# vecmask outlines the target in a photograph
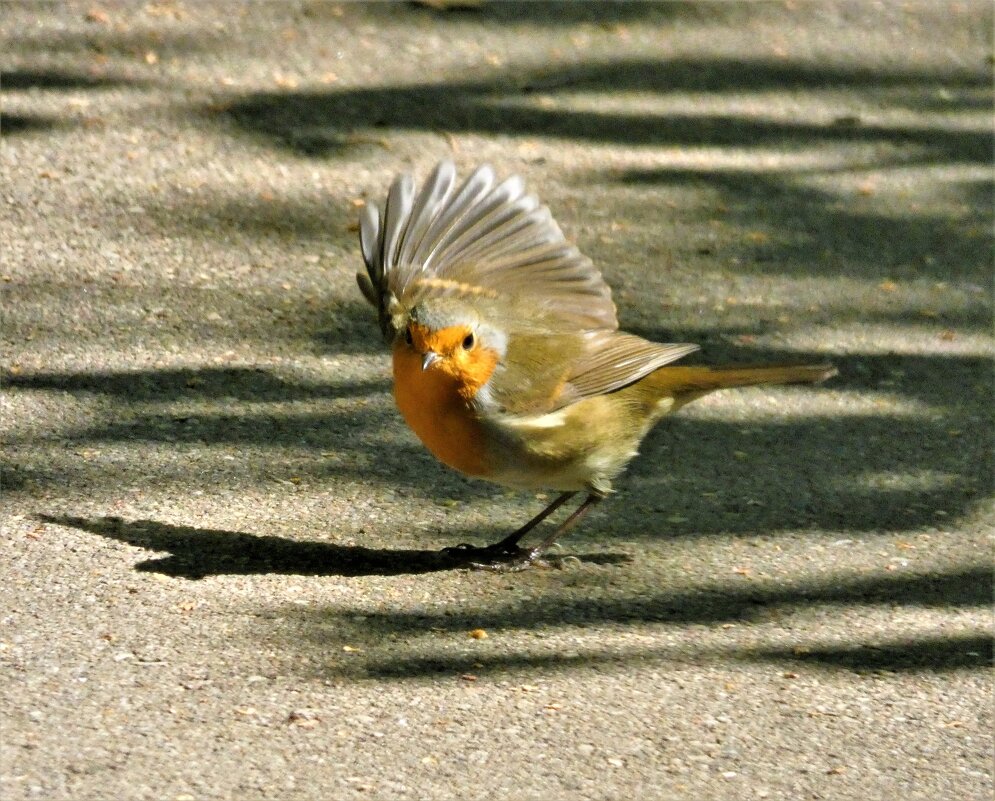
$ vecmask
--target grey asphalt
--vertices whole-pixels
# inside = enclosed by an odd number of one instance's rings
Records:
[[[406,4],[4,3],[0,20],[3,105],[0,198],[2,493],[0,552],[0,798],[93,800],[310,799],[962,799],[992,799],[992,8],[990,2],[496,5],[438,11]],[[743,390],[706,399],[661,424],[610,500],[562,544],[560,568],[503,575],[456,570],[436,549],[496,539],[542,507],[542,499],[466,480],[437,465],[403,426],[390,398],[389,363],[356,286],[356,210],[406,168],[423,175],[442,157],[523,174],[613,286],[624,328],[663,341],[699,343],[707,363],[832,360],[841,374],[823,387]]]

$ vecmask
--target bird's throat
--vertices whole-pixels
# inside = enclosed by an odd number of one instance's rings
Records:
[[[484,476],[488,473],[482,428],[465,394],[465,387],[454,377],[435,367],[423,368],[421,355],[399,342],[393,353],[394,393],[397,405],[407,423],[427,448],[442,462],[459,471],[472,476]]]

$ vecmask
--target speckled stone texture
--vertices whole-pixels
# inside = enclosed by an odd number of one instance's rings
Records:
[[[499,3],[438,10],[410,4],[95,2],[3,3],[0,21],[3,108],[0,150],[0,459],[0,795],[4,801],[474,799],[989,801],[992,797],[992,5],[986,2],[570,4]],[[399,421],[375,319],[355,288],[357,209],[406,168],[423,175],[441,157],[523,174],[613,286],[623,328],[660,341],[700,343],[703,363],[832,360],[841,376],[820,387],[757,389],[714,395],[660,424],[612,497],[563,543],[561,568],[502,575],[454,569],[434,552],[449,544],[492,541],[540,510],[544,500],[466,480],[436,464]]]

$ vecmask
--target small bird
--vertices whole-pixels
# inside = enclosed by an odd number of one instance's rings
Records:
[[[517,570],[539,562],[543,553],[612,490],[612,482],[637,454],[640,442],[660,418],[715,390],[752,385],[818,382],[837,373],[831,365],[747,367],[667,366],[698,349],[694,344],[660,344],[620,331],[610,289],[593,263],[568,242],[549,211],[515,175],[499,183],[491,166],[480,166],[459,186],[453,162],[441,161],[418,190],[411,174],[400,174],[391,185],[383,211],[368,203],[360,214],[360,244],[367,271],[356,274],[361,293],[377,309],[381,330],[392,351],[395,401],[408,426],[440,461],[464,474],[521,490],[553,490],[560,493],[539,515],[496,543],[481,548],[464,544],[445,550],[474,566]],[[521,539],[578,492],[587,493],[582,503],[537,546],[522,548]]]

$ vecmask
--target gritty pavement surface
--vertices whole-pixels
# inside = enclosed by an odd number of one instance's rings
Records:
[[[505,4],[440,11],[406,4],[95,2],[2,4],[2,89],[2,493],[0,553],[0,798],[193,801],[205,799],[962,799],[992,799],[992,8],[990,2]],[[422,175],[442,157],[523,174],[614,287],[623,328],[663,341],[700,343],[705,363],[833,360],[841,376],[819,387],[742,390],[703,400],[660,425],[609,501],[563,544],[561,568],[502,575],[457,569],[435,552],[446,544],[493,541],[542,507],[542,499],[466,480],[436,464],[403,426],[391,402],[388,360],[357,289],[356,210],[405,168]]]

